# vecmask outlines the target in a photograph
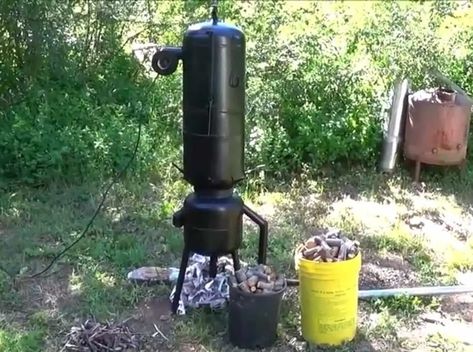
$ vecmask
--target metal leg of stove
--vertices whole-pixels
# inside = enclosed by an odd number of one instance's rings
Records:
[[[239,256],[237,251],[235,251],[231,253],[233,260],[233,266],[235,271],[241,270],[240,269],[240,263]]]
[[[415,161],[415,165],[414,180],[415,182],[419,182],[421,167],[421,162],[419,161]]]
[[[218,258],[216,255],[212,255],[210,258],[209,269],[209,275],[211,278],[215,278],[217,274],[217,264]]]
[[[248,216],[250,219],[258,225],[260,230],[259,235],[259,240],[258,263],[260,264],[266,264],[267,251],[268,237],[268,224],[266,220],[265,220],[259,215],[251,209],[245,205],[243,205],[243,210],[244,214]]]
[[[179,302],[184,282],[185,277],[185,273],[186,271],[190,253],[190,251],[185,247],[183,251],[182,256],[179,274],[173,299],[171,309],[173,314],[176,314],[177,310],[179,306]]]

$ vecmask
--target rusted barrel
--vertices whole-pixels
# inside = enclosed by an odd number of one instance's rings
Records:
[[[471,104],[466,97],[451,90],[441,89],[419,91],[409,96],[408,115],[405,128],[404,154],[406,158],[421,163],[436,165],[455,165],[463,163],[466,157],[471,110]]]

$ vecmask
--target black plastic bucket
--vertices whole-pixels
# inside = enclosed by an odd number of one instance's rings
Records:
[[[238,288],[230,287],[229,314],[229,338],[231,343],[236,346],[241,348],[254,349],[268,347],[275,343],[277,336],[277,328],[279,320],[282,297],[286,289],[286,282],[284,288],[276,292],[261,294],[246,293]]]

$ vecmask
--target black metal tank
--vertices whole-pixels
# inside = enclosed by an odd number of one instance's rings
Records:
[[[229,188],[244,178],[244,156],[245,70],[245,36],[237,27],[219,23],[206,22],[190,26],[184,36],[182,52],[183,62],[183,125],[184,155],[184,178],[198,189],[205,188]]]
[[[184,228],[184,236],[185,242],[193,251],[203,255],[222,255],[236,251],[240,247],[242,240],[242,228],[243,202],[241,198],[233,194],[233,190],[225,190],[217,193],[213,192],[207,194],[206,192],[191,193],[186,199],[183,207],[178,216],[182,216]]]
[[[196,24],[189,27],[184,36],[182,47],[163,47],[153,56],[152,65],[155,71],[162,75],[169,75],[177,69],[179,60],[183,61],[183,169],[184,179],[194,186],[194,192],[187,196],[182,208],[173,215],[173,225],[184,228],[184,249],[172,309],[174,313],[177,309],[190,252],[210,256],[210,276],[216,276],[217,256],[229,254],[233,256],[235,270],[239,269],[238,250],[242,242],[242,218],[244,214],[257,224],[260,230],[259,239],[258,262],[265,263],[268,231],[268,223],[245,205],[240,197],[234,193],[233,186],[244,178],[244,126],[245,104],[245,38],[243,32],[236,27],[218,22],[215,7],[212,13],[213,21]]]

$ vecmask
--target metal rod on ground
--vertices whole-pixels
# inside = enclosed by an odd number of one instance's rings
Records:
[[[469,293],[473,293],[473,286],[469,285],[462,285],[458,286],[441,286],[421,287],[405,288],[383,289],[363,290],[359,290],[358,297],[361,299],[376,298],[402,295],[423,296],[445,295],[458,294]],[[291,287],[299,286],[299,280],[295,279],[287,279],[287,286],[293,286]]]
[[[435,286],[433,287],[425,287],[403,288],[388,289],[370,290],[360,290],[358,296],[361,299],[395,296],[403,295],[422,296],[447,295],[453,294],[473,293],[473,286]]]

